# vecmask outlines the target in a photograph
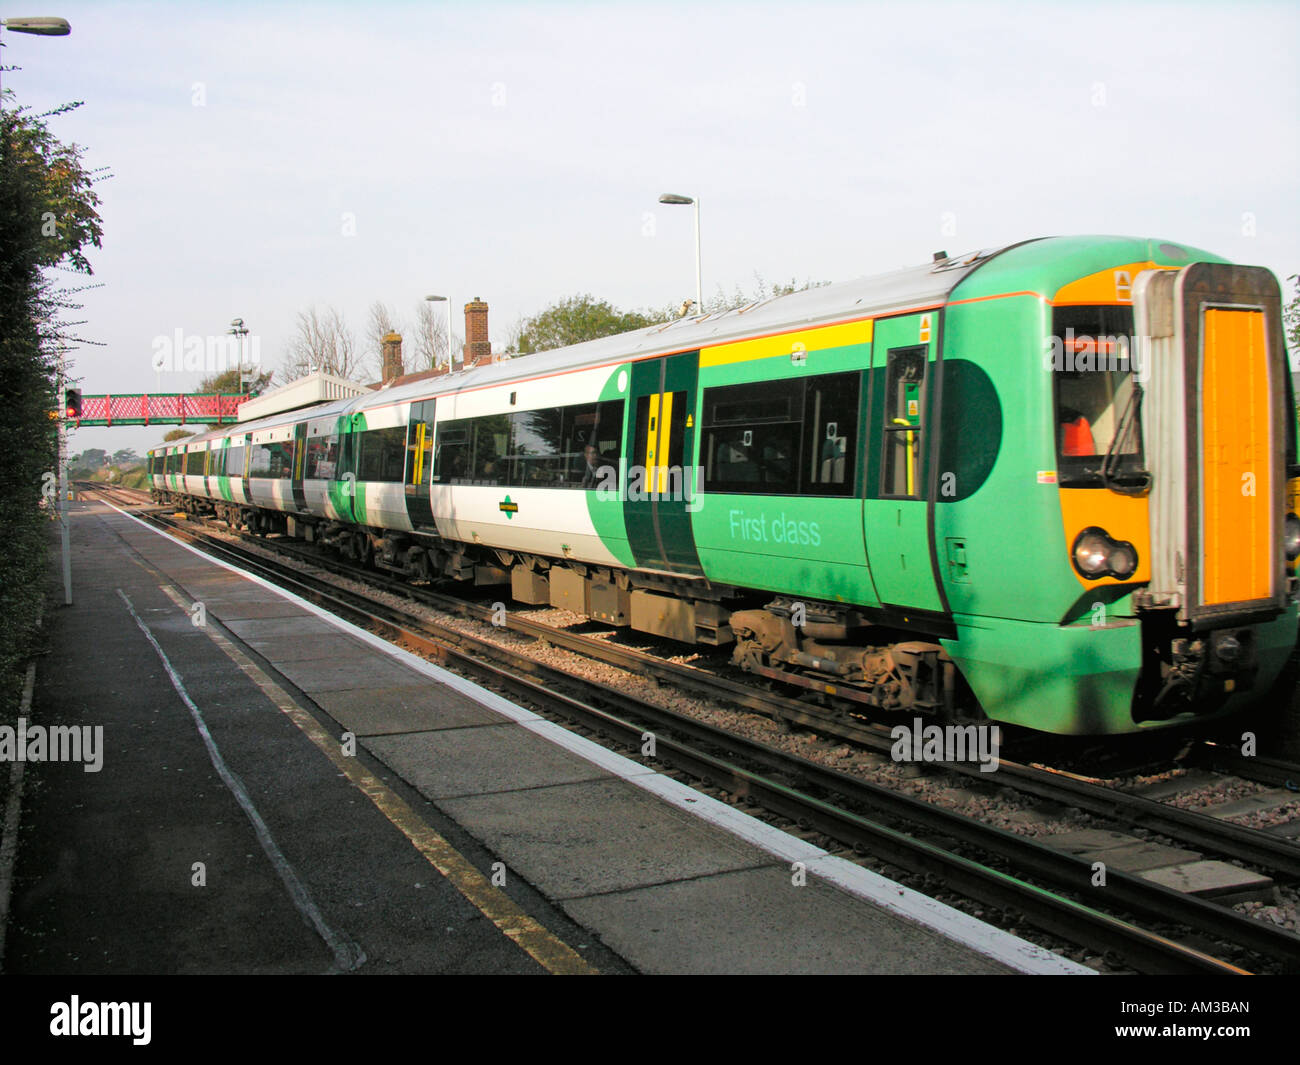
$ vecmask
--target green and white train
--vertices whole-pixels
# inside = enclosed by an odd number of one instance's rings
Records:
[[[239,424],[151,452],[154,497],[249,527],[334,543],[351,556],[399,574],[511,585],[515,600],[564,606],[593,618],[694,643],[733,644],[735,660],[750,670],[872,706],[1005,722],[1061,734],[1124,733],[1219,715],[1267,701],[1297,643],[1296,421],[1276,278],[1172,242],[1116,237],[1046,238],[790,295]]]

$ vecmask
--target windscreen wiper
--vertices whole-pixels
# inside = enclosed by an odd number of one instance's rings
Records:
[[[1117,450],[1121,441],[1125,439],[1136,423],[1143,394],[1142,386],[1134,380],[1131,394],[1117,425],[1115,433],[1099,468],[1103,486],[1117,493],[1132,496],[1140,496],[1146,494],[1150,485],[1150,473],[1144,470],[1135,471],[1138,479],[1136,484],[1126,486],[1118,483],[1115,479],[1121,459]]]

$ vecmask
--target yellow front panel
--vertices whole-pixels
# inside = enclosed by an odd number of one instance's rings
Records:
[[[1267,599],[1272,593],[1271,450],[1268,367],[1264,313],[1250,310],[1207,309],[1204,314],[1202,384],[1203,422],[1202,478],[1203,498],[1202,554],[1204,603],[1217,604]]]
[[[1177,267],[1162,266],[1150,261],[1125,264],[1103,270],[1071,282],[1059,289],[1052,297],[1053,305],[1129,304],[1132,299],[1132,285],[1138,274],[1146,269],[1158,269],[1173,270]]]
[[[1106,585],[1143,583],[1150,580],[1150,532],[1148,496],[1129,496],[1094,488],[1063,488],[1059,490],[1067,551],[1071,550],[1079,534],[1086,528],[1093,526],[1103,529],[1115,540],[1131,542],[1137,553],[1138,567],[1132,576],[1124,580],[1108,576],[1093,580],[1084,578],[1071,565],[1071,571],[1086,590]]]

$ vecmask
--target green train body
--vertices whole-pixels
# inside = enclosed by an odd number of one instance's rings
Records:
[[[1296,422],[1275,277],[1181,245],[1130,237],[1049,238],[823,289],[418,382],[209,434],[151,456],[156,494],[238,521],[326,540],[394,572],[511,584],[517,600],[565,606],[601,620],[698,643],[731,644],[742,667],[876,707],[989,719],[1064,734],[1125,733],[1217,716],[1264,702],[1296,646]]]

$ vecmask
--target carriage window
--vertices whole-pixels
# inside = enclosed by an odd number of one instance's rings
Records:
[[[536,410],[517,412],[510,416],[510,452],[506,483],[514,485],[553,486],[564,481],[565,474],[563,418],[563,408],[546,408]]]
[[[623,404],[622,400],[484,416],[441,423],[437,428],[434,483],[557,488],[582,488],[587,477],[587,446],[596,447],[596,464],[618,466],[622,442]]]
[[[816,495],[851,495],[854,489],[860,375],[855,372],[822,376],[809,380],[805,400],[804,429],[804,493]]]
[[[294,445],[292,441],[270,442],[259,445],[253,445],[248,476],[256,478],[287,479],[291,477],[293,466]]]
[[[403,466],[406,448],[406,426],[367,430],[356,435],[356,480],[364,482],[401,482],[403,478]]]
[[[925,381],[928,352],[926,345],[891,349],[887,357],[886,384],[882,450],[882,496],[919,498],[922,493],[921,467]]]
[[[471,424],[471,460],[469,472],[471,483],[490,486],[500,485],[507,480],[507,460],[510,432],[510,416],[503,414],[476,419]]]
[[[759,425],[746,429],[719,428],[706,433],[706,490],[763,494],[796,494],[797,487],[798,426],[792,422],[773,425]]]
[[[829,496],[854,494],[861,373],[855,371],[784,381],[709,388],[704,395],[704,436],[701,453],[706,490],[720,492]]]
[[[272,459],[271,476],[280,479],[288,479],[292,476],[295,452],[295,444],[291,440],[272,445]]]
[[[565,441],[566,485],[571,487],[592,488],[602,477],[601,470],[606,467],[618,467],[622,451],[624,405],[622,400],[578,405],[565,408]],[[595,447],[595,453],[586,452],[589,447]]]
[[[246,447],[241,442],[226,449],[225,471],[228,476],[240,478],[245,477]]]
[[[764,494],[797,494],[800,468],[801,431],[800,416],[804,393],[804,380],[719,387],[706,390],[704,398],[704,434],[700,459],[705,467],[704,486],[706,491]]]
[[[308,439],[305,463],[304,479],[332,480],[336,478],[339,454],[339,436],[336,434],[315,436]]]
[[[435,467],[432,480],[436,484],[464,484],[468,478],[470,429],[469,419],[440,424],[436,436]]]

